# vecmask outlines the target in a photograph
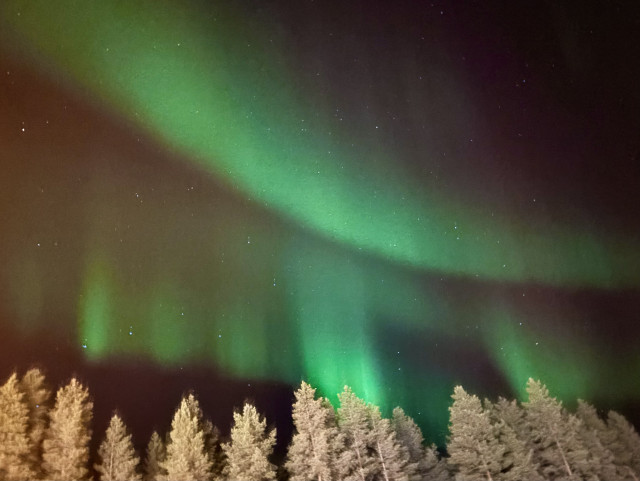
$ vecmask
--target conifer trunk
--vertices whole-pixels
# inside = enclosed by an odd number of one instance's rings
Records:
[[[572,476],[572,472],[568,463],[565,456],[564,452],[557,439],[557,437],[554,437],[554,440],[559,450],[566,470],[570,478]]]
[[[376,442],[378,454],[382,465],[383,473],[383,474],[385,481],[389,481],[389,480],[384,460],[381,453],[381,449],[378,441]]]

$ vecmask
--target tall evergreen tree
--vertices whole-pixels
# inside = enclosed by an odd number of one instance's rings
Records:
[[[31,453],[28,432],[28,418],[29,410],[25,401],[23,392],[19,389],[19,385],[16,373],[13,373],[0,389],[0,479],[7,480],[33,479],[35,474],[28,459]]]
[[[31,468],[39,475],[42,463],[42,443],[44,438],[44,434],[47,426],[49,406],[51,396],[51,392],[46,386],[44,376],[38,368],[33,368],[26,372],[20,381],[20,389],[25,395],[25,401],[29,411],[28,418],[28,431],[30,443],[30,453],[29,457]]]
[[[183,398],[180,405],[176,411],[173,419],[170,434],[170,440],[167,445],[166,452],[166,460],[160,463],[160,467],[166,471],[166,479],[171,481],[204,480],[210,479],[212,465],[206,450],[205,435],[202,423],[202,412],[199,407],[199,403],[192,393]]]
[[[396,406],[392,413],[391,423],[399,442],[407,449],[409,456],[409,462],[417,466],[415,474],[409,477],[411,479],[430,481],[442,480],[448,478],[448,474],[446,463],[440,459],[435,444],[425,448],[423,444],[424,440],[423,435],[419,427],[412,418],[406,415],[402,408]]]
[[[374,452],[378,467],[377,471],[381,474],[381,478],[385,481],[406,481],[413,477],[417,471],[417,463],[410,463],[408,450],[398,441],[394,430],[389,419],[383,418],[378,407],[374,405],[369,405],[369,413],[371,429],[371,434],[370,445]]]
[[[535,481],[543,479],[538,470],[538,465],[533,462],[533,448],[527,444],[526,431],[526,425],[524,419],[524,410],[514,401],[508,401],[501,397],[496,404],[485,399],[484,406],[485,411],[489,412],[490,419],[494,427],[496,436],[501,445],[505,447],[501,471],[497,478],[505,480],[524,480]]]
[[[146,455],[144,463],[144,481],[158,481],[166,476],[166,471],[161,467],[161,463],[165,461],[166,457],[166,448],[164,442],[156,431],[154,431],[151,436],[147,446]]]
[[[289,473],[291,481],[308,480],[327,481],[338,478],[335,462],[340,451],[340,439],[333,410],[328,401],[322,398],[316,399],[315,394],[316,390],[303,381],[300,387],[295,393],[295,402],[292,408],[295,431],[289,449],[285,466]]]
[[[246,403],[242,412],[235,412],[233,416],[234,423],[231,429],[231,441],[222,445],[222,449],[226,455],[227,461],[224,474],[228,479],[234,479],[251,481],[268,480],[275,479],[276,467],[268,460],[272,454],[276,439],[276,433],[275,428],[267,432],[266,420],[262,419],[253,405]]]
[[[139,464],[139,458],[134,449],[132,441],[132,436],[128,432],[124,423],[118,414],[114,413],[105,434],[105,437],[99,448],[98,455],[100,462],[94,466],[99,475],[100,481],[122,481],[127,480],[138,481],[142,478],[137,472],[137,468]]]
[[[535,462],[539,464],[541,473],[545,478],[588,479],[594,477],[597,468],[590,463],[588,451],[579,435],[580,421],[575,415],[566,412],[559,401],[549,395],[548,388],[538,381],[529,378],[527,385],[528,401],[522,404],[526,411],[526,418]]]
[[[485,401],[485,407],[490,413],[492,420],[496,422],[502,421],[513,430],[518,438],[525,441],[529,435],[527,423],[525,418],[526,413],[523,407],[518,404],[516,400],[508,400],[503,397],[499,397],[497,403],[492,403]]]
[[[628,422],[624,416],[614,411],[609,411],[607,418],[607,433],[604,440],[606,447],[614,454],[614,461],[620,468],[621,474],[627,479],[633,479],[637,481],[640,477],[640,437],[634,427]]]
[[[346,455],[342,457],[340,469],[345,478],[366,481],[375,470],[376,462],[369,448],[372,434],[371,430],[369,409],[365,402],[354,394],[350,387],[345,386],[343,392],[338,395],[340,405],[337,411],[338,426],[345,439]]]
[[[497,478],[501,472],[505,453],[505,447],[499,440],[490,419],[489,413],[483,409],[480,399],[476,396],[468,394],[461,386],[456,386],[452,396],[454,403],[449,407],[450,417],[448,451],[450,456],[448,461],[457,471],[457,478],[468,480],[481,480],[492,481]]]
[[[90,424],[92,419],[93,404],[90,400],[88,389],[74,378],[68,384],[58,390],[54,407],[50,412],[50,422],[43,443],[43,469],[46,479],[53,480],[85,479],[88,475],[89,443],[91,436]]]
[[[622,469],[616,465],[614,455],[604,444],[603,439],[606,438],[606,423],[599,417],[595,408],[590,404],[582,400],[578,400],[578,406],[576,411],[576,415],[581,421],[578,432],[586,447],[589,453],[590,464],[594,466],[597,477],[602,480],[609,480],[613,481],[626,478],[629,472],[622,474]]]
[[[441,457],[436,444],[434,443],[424,448],[424,460],[419,465],[419,469],[415,479],[418,479],[422,481],[446,481],[451,479],[451,473],[445,458]]]

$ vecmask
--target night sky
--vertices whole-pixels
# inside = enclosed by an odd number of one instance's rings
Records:
[[[182,392],[195,388],[205,412],[227,432],[233,408],[248,398],[288,437],[291,392],[304,378],[333,401],[346,383],[360,396],[389,410],[399,404],[420,423],[428,441],[444,442],[453,385],[484,396],[521,396],[528,377],[539,378],[568,405],[579,397],[638,419],[640,354],[640,9],[635,2],[223,1],[56,2],[4,0],[0,6],[0,375],[40,364],[54,386],[77,373],[96,397],[96,429],[100,437],[116,406],[143,445],[154,427],[166,429]]]

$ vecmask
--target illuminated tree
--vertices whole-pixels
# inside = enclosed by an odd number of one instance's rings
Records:
[[[205,480],[210,479],[212,466],[211,461],[206,450],[205,433],[202,424],[202,412],[199,407],[199,403],[192,393],[183,398],[180,405],[176,411],[172,423],[169,440],[166,450],[166,460],[160,463],[160,467],[166,471],[165,479],[178,481],[200,479]]]
[[[335,420],[334,412],[328,400],[321,398],[315,399],[315,389],[303,381],[300,388],[294,393],[296,400],[292,408],[295,431],[288,452],[287,460],[285,466],[289,473],[291,480],[307,480],[328,481],[339,477],[336,471],[336,460],[341,451],[342,439],[339,434]]]
[[[501,462],[502,466],[498,479],[510,480],[515,479],[520,479],[533,481],[543,479],[538,470],[538,465],[533,462],[533,448],[528,445],[528,437],[524,410],[515,400],[509,401],[501,397],[495,404],[485,399],[484,406],[485,411],[489,412],[490,418],[495,430],[495,434],[499,442],[504,448],[504,454]]]
[[[157,481],[161,479],[166,475],[166,471],[161,468],[161,463],[166,459],[166,449],[163,441],[156,431],[154,431],[151,436],[148,445],[147,444],[146,457],[144,463],[144,475],[143,477],[145,481]]]
[[[343,392],[338,395],[340,405],[337,411],[338,427],[345,437],[345,454],[341,459],[340,469],[345,478],[366,481],[375,470],[376,461],[369,448],[371,437],[371,431],[369,409],[365,402],[356,396],[349,387],[345,386]]]
[[[418,464],[418,471],[414,479],[424,481],[445,481],[451,479],[451,474],[449,468],[445,459],[440,456],[438,449],[435,443],[425,447],[423,460]]]
[[[28,431],[28,418],[29,410],[23,394],[19,387],[16,373],[13,373],[0,389],[0,479],[14,480],[13,479],[34,479],[35,473],[31,468],[29,457],[31,453]]]
[[[502,469],[505,447],[499,440],[490,419],[489,413],[483,409],[480,399],[476,396],[468,394],[461,386],[456,386],[452,397],[454,401],[450,409],[450,435],[447,447],[450,456],[448,460],[449,464],[457,470],[457,477],[467,480],[483,480],[492,481],[497,478]]]
[[[592,478],[598,469],[590,463],[588,450],[579,435],[580,421],[575,415],[566,412],[559,401],[549,395],[548,389],[541,382],[530,379],[527,384],[528,401],[522,404],[525,409],[530,441],[533,449],[533,461],[538,464],[541,473],[546,479],[567,478],[571,479]]]
[[[224,471],[225,478],[252,481],[275,479],[276,468],[269,460],[276,441],[276,433],[275,428],[267,432],[266,420],[262,419],[253,405],[248,403],[244,405],[242,413],[236,411],[233,416],[234,423],[231,429],[231,441],[221,446],[227,458],[227,464]]]
[[[377,470],[385,481],[405,481],[411,478],[416,473],[417,467],[417,463],[410,463],[408,450],[397,439],[390,420],[383,418],[378,407],[373,405],[369,405],[369,417],[371,429],[370,445],[375,455]]]
[[[604,439],[606,439],[607,429],[606,423],[599,417],[595,408],[590,404],[582,400],[578,400],[578,407],[576,413],[581,422],[579,428],[579,434],[589,453],[590,464],[595,467],[597,478],[604,480],[610,480],[623,479],[628,476],[629,472],[615,465],[615,455],[605,446]]]
[[[51,392],[46,386],[44,376],[39,369],[33,368],[26,372],[20,381],[19,387],[25,396],[25,401],[29,412],[28,417],[28,432],[30,443],[30,453],[29,458],[31,467],[35,472],[39,472],[42,462],[42,444],[47,424],[48,415]]]
[[[105,434],[105,438],[101,444],[98,451],[98,455],[101,462],[95,465],[95,469],[99,474],[100,481],[122,481],[126,480],[139,481],[141,477],[136,471],[139,462],[139,458],[136,453],[133,446],[131,434],[128,433],[125,425],[118,414],[114,414],[111,419]]]
[[[425,448],[423,444],[424,439],[421,431],[419,427],[412,418],[406,415],[402,408],[396,407],[393,411],[391,421],[392,426],[396,434],[397,440],[406,448],[409,455],[409,463],[416,465],[416,472],[408,478],[427,481],[434,480],[442,480],[448,478],[446,463],[441,460],[437,453],[437,449],[434,444]]]
[[[74,378],[68,384],[58,390],[54,407],[50,412],[50,423],[43,442],[43,469],[46,479],[53,480],[85,479],[88,475],[89,443],[91,436],[90,423],[92,419],[93,404],[90,400],[88,390]]]
[[[523,407],[518,404],[516,400],[509,400],[500,396],[495,404],[485,399],[485,409],[489,411],[492,422],[496,423],[502,421],[513,430],[517,437],[525,442],[529,435],[528,428],[525,417],[526,413]]]
[[[606,446],[614,455],[614,460],[624,478],[638,480],[640,477],[640,437],[634,427],[627,421],[625,417],[614,411],[609,411],[607,418],[607,430],[604,442]]]

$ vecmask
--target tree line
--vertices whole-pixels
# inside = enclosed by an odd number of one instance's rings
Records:
[[[395,408],[389,418],[383,416],[378,406],[364,402],[348,386],[338,395],[339,405],[335,410],[328,398],[316,397],[316,390],[304,381],[296,391],[291,413],[295,429],[284,464],[278,467],[271,461],[277,434],[250,402],[234,414],[230,435],[224,440],[218,429],[205,417],[194,393],[185,394],[174,414],[170,429],[164,437],[153,431],[142,460],[135,451],[131,435],[119,413],[114,412],[98,450],[93,469],[99,480],[261,480],[282,479],[327,481],[331,480],[384,481],[419,480],[637,480],[640,473],[640,437],[634,427],[619,413],[611,410],[604,419],[592,405],[579,399],[576,412],[568,412],[541,382],[529,379],[527,386],[528,399],[521,403],[503,398],[482,401],[459,386],[455,387],[449,409],[450,421],[445,455],[440,454],[435,445],[425,445],[420,428],[400,407]],[[88,389],[75,378],[57,391],[54,400],[40,369],[31,369],[20,378],[14,372],[0,388],[0,480],[82,480],[91,478],[89,448],[93,405]]]

